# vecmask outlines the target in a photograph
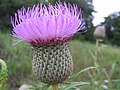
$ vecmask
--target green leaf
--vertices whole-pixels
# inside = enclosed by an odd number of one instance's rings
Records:
[[[89,52],[95,61],[96,58],[92,51],[89,51]]]
[[[113,63],[112,66],[109,76],[111,78],[113,74],[115,69],[116,63]]]
[[[72,90],[79,86],[91,84],[87,82],[72,82],[72,83],[68,85],[62,89],[60,90],[71,90],[72,88]]]
[[[35,87],[34,90],[49,90],[47,89],[51,86],[49,85],[45,85],[40,87]]]
[[[70,79],[74,79],[82,73],[87,71],[91,69],[93,69],[97,68],[92,66],[84,69],[83,69],[77,73],[73,75],[70,77],[68,78]]]
[[[42,90],[47,90],[50,86],[51,85],[46,85],[42,87]]]
[[[5,90],[7,86],[6,82],[7,80],[8,72],[6,63],[1,59],[0,58],[0,63],[2,67],[1,66],[0,77],[0,90],[2,87],[2,90]]]

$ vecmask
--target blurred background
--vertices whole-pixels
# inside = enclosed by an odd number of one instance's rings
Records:
[[[76,72],[80,70],[89,66],[93,65],[93,61],[91,56],[89,52],[94,50],[95,39],[93,36],[94,29],[95,29],[97,25],[104,25],[106,29],[106,37],[104,40],[104,44],[106,44],[110,46],[108,47],[103,49],[104,60],[100,62],[103,67],[105,67],[108,72],[111,70],[111,65],[116,62],[116,66],[113,74],[112,77],[114,79],[120,78],[120,69],[119,71],[120,65],[120,13],[120,9],[118,3],[120,3],[119,0],[111,0],[112,1],[116,1],[115,5],[113,2],[110,5],[110,0],[107,0],[106,1],[102,0],[59,0],[62,2],[67,1],[65,2],[73,3],[77,4],[79,8],[81,8],[83,16],[83,20],[85,27],[80,32],[76,33],[71,42],[71,46],[74,62],[75,63],[74,72]],[[55,4],[56,0],[0,0],[0,58],[6,61],[6,62],[8,66],[9,74],[8,85],[11,90],[16,90],[21,84],[26,83],[37,83],[32,74],[31,68],[32,52],[29,45],[24,42],[20,42],[20,43],[14,46],[12,46],[16,39],[12,38],[10,35],[11,29],[12,31],[12,26],[10,22],[10,17],[14,15],[15,12],[23,6],[27,8],[28,6],[32,6],[35,4],[41,3],[48,4],[48,3]],[[87,73],[85,73],[79,77],[75,80],[89,80]],[[120,82],[112,84],[113,89],[111,90],[119,90],[120,86]],[[89,86],[87,87],[83,87],[83,89],[80,90],[89,90],[84,88],[91,88]],[[114,9],[113,8],[114,6],[118,7]]]

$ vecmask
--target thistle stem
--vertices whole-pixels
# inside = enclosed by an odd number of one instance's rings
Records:
[[[52,90],[59,90],[59,88],[58,84],[52,84]]]
[[[96,39],[96,48],[95,53],[94,66],[96,67],[97,71],[95,70],[93,73],[95,80],[94,84],[95,82],[99,82],[95,79],[97,79],[97,75],[100,75],[100,68],[98,60],[99,62],[99,50],[100,46],[99,48],[100,42],[101,40],[100,39]],[[99,87],[96,83],[95,88],[95,90],[98,90]]]
[[[94,64],[96,68],[98,68],[97,63],[98,65],[98,52],[99,44],[99,40],[97,38],[96,43],[96,47],[95,56],[96,58]]]
[[[99,42],[97,38],[96,41],[95,54],[94,65],[96,68],[98,72],[98,54]],[[93,75],[95,79],[96,76],[96,70],[94,70]]]
[[[99,69],[100,65],[99,67],[99,61],[98,63],[99,59],[99,53],[100,43],[102,40],[101,39],[97,39],[96,41],[96,45],[95,58],[96,56],[94,64],[99,74],[100,72],[100,67]]]

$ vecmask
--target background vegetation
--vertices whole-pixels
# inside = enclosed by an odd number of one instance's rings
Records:
[[[6,61],[6,62],[8,66],[9,74],[8,85],[11,90],[17,90],[14,88],[18,88],[21,84],[26,83],[37,83],[32,74],[31,67],[32,54],[32,50],[30,46],[26,43],[25,42],[21,42],[18,44],[14,46],[11,45],[16,42],[15,39],[10,36],[10,32],[12,29],[10,22],[10,16],[13,16],[16,11],[23,6],[26,7],[31,6],[38,3],[43,3],[48,4],[48,1],[53,4],[55,4],[56,0],[0,0],[0,48],[0,58]],[[93,59],[91,56],[90,52],[94,52],[94,44],[95,40],[92,34],[94,30],[95,26],[94,28],[92,21],[95,17],[91,13],[95,12],[94,7],[92,4],[92,0],[61,0],[59,1],[64,1],[72,3],[76,3],[82,10],[84,26],[86,26],[81,31],[76,34],[71,42],[71,48],[73,56],[74,64],[74,72],[76,72],[82,69],[93,65]],[[106,29],[106,39],[103,41],[110,46],[106,46],[108,47],[102,49],[102,51],[104,58],[103,60],[99,61],[101,66],[105,68],[109,74],[111,67],[115,62],[115,68],[113,74],[111,78],[114,80],[114,79],[118,79],[120,77],[120,72],[119,68],[120,64],[120,47],[119,49],[120,43],[120,12],[117,12],[112,14],[105,18],[105,22],[100,23],[103,25],[105,25]],[[90,78],[87,72],[86,72],[76,79],[77,82],[77,80],[81,81],[90,80]],[[112,90],[119,90],[120,86],[120,84],[119,79],[118,82],[112,82]],[[88,85],[89,86],[81,87],[81,90],[88,90],[88,88],[92,88],[90,89],[93,90],[92,87]],[[87,32],[84,31],[88,30],[87,31]]]
[[[32,73],[31,67],[32,55],[32,50],[30,46],[26,43],[25,42],[21,42],[18,44],[14,46],[12,46],[13,40],[15,40],[11,38],[8,33],[6,34],[1,34],[0,41],[0,55],[1,59],[5,60],[8,66],[9,75],[8,84],[10,89],[11,87],[11,90],[17,90],[14,88],[18,88],[21,85],[25,83],[33,84],[40,83],[39,80],[37,83]],[[93,62],[94,62],[92,57],[91,56],[90,52],[94,52],[95,48],[95,45],[90,43],[90,42],[74,40],[70,42],[71,46],[71,49],[74,62],[74,73],[85,68],[90,67],[88,66],[93,66]],[[119,79],[120,75],[119,67],[120,65],[120,55],[119,53],[120,49],[119,47],[107,46],[107,47],[102,49],[102,52],[104,57],[105,58],[100,61],[99,60],[100,65],[106,69],[108,73],[110,73],[113,63],[115,63],[115,68],[113,72],[112,77],[111,77],[113,80]],[[90,78],[87,72],[83,72],[79,77],[74,80],[76,81],[90,81]],[[118,82],[112,82],[113,88],[112,90],[119,90],[120,86],[120,81],[118,80]],[[81,87],[81,90],[89,90],[84,88],[93,88],[90,86],[92,85],[86,87],[86,84],[85,87]],[[92,90],[94,89],[90,89]]]

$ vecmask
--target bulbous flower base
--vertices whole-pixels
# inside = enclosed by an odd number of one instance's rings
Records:
[[[104,26],[97,26],[93,34],[95,35],[93,36],[97,39],[103,39],[105,37],[105,33],[106,31]]]
[[[48,84],[52,84],[61,83],[70,76],[73,70],[73,64],[72,57],[70,52],[69,43],[67,42],[57,45],[53,45],[40,47],[33,47],[33,54],[32,69],[35,77],[40,80],[40,81]]]

